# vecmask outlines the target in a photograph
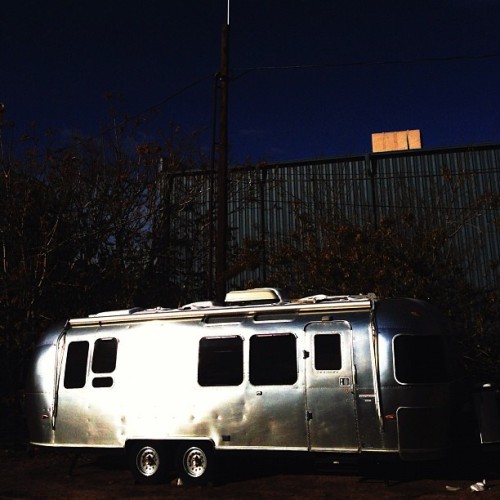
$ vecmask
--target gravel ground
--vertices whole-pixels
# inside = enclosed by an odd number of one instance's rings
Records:
[[[371,464],[360,467],[328,464],[313,465],[271,459],[260,455],[245,455],[221,458],[220,473],[209,485],[201,487],[178,486],[174,475],[166,484],[149,486],[135,483],[122,455],[80,455],[70,472],[75,455],[44,449],[29,450],[13,447],[0,449],[0,498],[162,498],[318,498],[467,498],[479,495],[486,498],[500,498],[500,461],[497,454],[475,459],[469,463],[463,462],[436,467],[384,465]],[[486,490],[480,493],[470,491],[470,486],[486,477]]]

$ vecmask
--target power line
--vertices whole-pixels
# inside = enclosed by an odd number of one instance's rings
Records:
[[[183,87],[179,90],[171,94],[157,103],[150,106],[144,110],[137,113],[136,114],[126,118],[122,123],[123,124],[127,123],[127,122],[138,118],[143,115],[155,110],[170,101],[184,93],[203,82],[209,78],[213,78],[213,74],[208,77],[208,75],[198,79]],[[114,129],[116,127],[110,127],[110,129]]]
[[[361,67],[374,66],[393,65],[414,64],[444,62],[467,61],[491,59],[500,57],[500,52],[472,55],[460,55],[437,57],[428,57],[386,60],[358,61],[330,63],[296,65],[276,65],[260,66],[241,68],[235,68],[243,73],[235,78],[239,78],[247,73],[254,71],[275,70],[317,69],[328,68],[338,68]]]
[[[75,143],[79,144],[89,140],[94,140],[108,133],[118,129],[124,126],[131,121],[136,120],[142,116],[151,112],[159,108],[168,102],[183,94],[208,79],[212,79],[213,75],[205,76],[197,79],[169,95],[157,103],[150,106],[141,111],[138,112],[123,119],[120,123],[114,124],[104,129],[100,132],[81,139],[77,139]],[[56,149],[54,153],[60,153],[72,148],[75,145],[73,144]],[[44,156],[45,153],[41,153],[35,156],[38,157]]]

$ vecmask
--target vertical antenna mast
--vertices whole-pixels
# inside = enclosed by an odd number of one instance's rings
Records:
[[[217,224],[216,247],[216,267],[215,271],[216,285],[216,302],[223,303],[225,298],[226,290],[226,274],[228,211],[227,178],[228,156],[228,97],[229,63],[229,6],[230,0],[228,0],[227,9],[227,24],[222,28],[221,51],[220,88],[221,94],[220,103],[219,126],[218,160],[217,169]]]

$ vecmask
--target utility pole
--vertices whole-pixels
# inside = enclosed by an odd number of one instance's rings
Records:
[[[217,223],[216,246],[216,264],[215,268],[216,288],[216,294],[215,299],[217,303],[223,303],[225,298],[226,290],[226,271],[228,224],[228,196],[227,181],[228,177],[227,173],[228,167],[228,95],[229,73],[229,1],[228,4],[228,17],[227,24],[222,27],[221,52],[220,91],[219,132],[217,174]]]

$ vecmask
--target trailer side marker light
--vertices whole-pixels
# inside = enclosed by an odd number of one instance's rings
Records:
[[[396,420],[396,415],[394,414],[388,414],[384,416],[384,419],[387,420]]]

